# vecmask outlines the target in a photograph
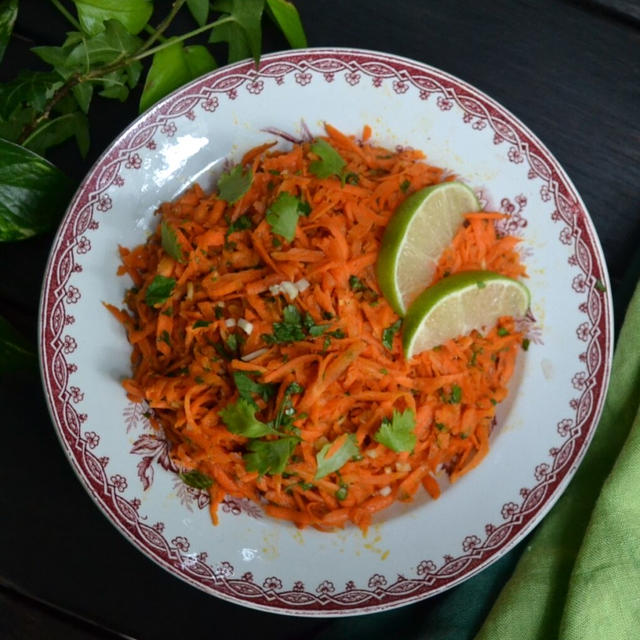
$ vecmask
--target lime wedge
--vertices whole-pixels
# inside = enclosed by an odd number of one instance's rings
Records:
[[[410,308],[404,320],[403,335],[403,345],[406,358],[444,343],[450,339],[468,334],[473,330],[481,331],[493,327],[501,316],[522,317],[526,312],[530,303],[530,294],[528,288],[517,280],[489,271],[478,271],[459,272],[443,279],[425,290],[415,301]]]
[[[480,205],[472,190],[461,182],[446,182],[419,190],[407,198],[395,211],[385,231],[377,264],[377,276],[383,295],[398,314],[404,315],[410,304],[431,282],[441,253],[450,243],[464,219],[464,213],[480,210]]]

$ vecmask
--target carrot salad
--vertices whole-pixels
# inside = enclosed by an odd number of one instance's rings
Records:
[[[160,225],[145,244],[132,249],[121,247],[120,275],[128,274],[135,284],[125,295],[126,310],[106,305],[125,327],[132,350],[132,377],[122,382],[131,400],[149,403],[151,423],[171,440],[173,458],[187,484],[209,492],[212,521],[217,524],[217,507],[226,495],[248,498],[263,505],[270,516],[327,531],[350,522],[366,530],[373,515],[397,501],[410,501],[422,487],[433,499],[440,495],[439,477],[454,481],[477,465],[486,455],[497,402],[504,400],[519,349],[527,343],[507,316],[485,335],[475,332],[405,360],[401,343],[401,320],[381,295],[374,269],[386,225],[397,206],[412,192],[454,177],[427,163],[422,152],[406,148],[393,151],[371,144],[369,126],[357,140],[326,124],[326,135],[282,151],[268,144],[247,151],[240,164],[220,177],[216,191],[208,195],[196,184],[175,201],[159,206]],[[468,269],[487,269],[515,278],[526,274],[515,248],[518,238],[498,235],[494,223],[501,213],[472,213],[441,257],[434,280]]]

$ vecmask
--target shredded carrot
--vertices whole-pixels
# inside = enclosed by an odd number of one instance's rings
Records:
[[[325,141],[345,160],[339,175],[319,178],[312,168],[318,157],[309,141],[296,144],[288,151],[275,150],[271,142],[247,151],[241,162],[252,170],[251,186],[233,205],[195,185],[173,203],[163,203],[158,210],[164,228],[173,231],[176,245],[166,253],[160,226],[145,244],[132,249],[120,248],[120,275],[127,274],[135,285],[125,294],[125,310],[106,305],[127,332],[132,350],[132,377],[122,383],[130,399],[148,404],[153,426],[164,431],[171,444],[171,456],[180,470],[199,473],[209,494],[212,520],[217,523],[217,507],[227,494],[266,504],[266,513],[296,524],[328,531],[351,522],[366,530],[375,514],[398,500],[411,500],[421,487],[435,500],[440,494],[439,480],[447,474],[452,482],[479,464],[488,451],[496,404],[504,399],[523,338],[512,317],[504,317],[485,336],[475,331],[405,361],[399,337],[385,347],[382,336],[400,319],[381,295],[375,275],[375,264],[386,225],[399,203],[418,189],[453,178],[442,169],[428,164],[422,152],[407,148],[393,151],[372,144],[370,126],[364,126],[360,141],[327,125]],[[496,227],[505,214],[494,212],[471,212],[438,262],[434,281],[468,269],[489,269],[515,278],[527,275],[516,250],[518,238],[498,234]],[[281,432],[251,439],[229,429],[222,411],[239,400],[238,379],[248,380],[269,393],[250,392],[256,419]],[[268,445],[285,436],[294,444],[281,473],[259,472],[247,463],[251,440]],[[375,438],[384,421],[406,411],[413,412],[415,444],[411,450],[395,451]],[[305,209],[298,217],[292,242],[274,232],[266,214],[282,192],[296,197]],[[277,328],[294,306],[301,321],[293,339],[277,340]],[[147,295],[158,275],[171,280],[172,289],[156,303],[148,303]],[[358,455],[343,458],[341,450],[357,446]],[[332,470],[318,474],[322,447],[325,464]]]

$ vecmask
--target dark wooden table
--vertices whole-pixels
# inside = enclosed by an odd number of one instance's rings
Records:
[[[387,51],[430,63],[479,87],[516,114],[544,141],[566,169],[586,202],[601,240],[610,271],[619,321],[628,289],[623,280],[640,242],[640,122],[636,116],[640,101],[640,6],[631,0],[592,2],[561,0],[496,0],[490,3],[462,0],[444,2],[363,0],[297,0],[311,46],[336,45]],[[242,608],[205,595],[166,573],[130,545],[96,508],[75,477],[54,434],[38,377],[25,375],[0,380],[3,437],[0,452],[0,638],[199,638],[224,634],[225,638],[340,638],[329,620],[288,618]],[[51,235],[17,244],[0,246],[0,311],[35,342],[38,297]],[[22,0],[15,36],[0,69],[0,80],[38,63],[28,49],[33,44],[59,44],[68,26],[48,2]],[[135,100],[125,106],[102,100],[91,115],[93,140],[89,157],[82,162],[72,148],[61,148],[51,158],[78,182],[102,150],[136,114]],[[398,637],[415,637],[416,619],[435,615],[440,600],[435,598],[380,617],[379,633],[389,634],[390,624]],[[277,33],[268,32],[264,48],[269,52],[285,46]],[[349,637],[361,637],[359,621],[355,619]],[[378,637],[369,625],[366,638]]]

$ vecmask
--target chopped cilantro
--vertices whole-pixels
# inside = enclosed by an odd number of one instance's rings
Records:
[[[337,329],[332,331],[327,332],[329,336],[333,337],[337,339],[342,339],[346,337],[346,333],[341,329]]]
[[[171,342],[170,335],[167,330],[163,330],[165,331],[162,331],[158,339],[160,341],[164,342],[168,345],[171,346]]]
[[[338,490],[335,492],[335,496],[337,500],[341,501],[345,500],[348,494],[348,485],[344,483],[341,483]]]
[[[414,432],[415,424],[415,415],[413,411],[408,409],[401,413],[394,408],[392,419],[384,418],[379,429],[374,435],[374,439],[388,448],[396,452],[405,451],[412,451],[416,443],[416,436]]]
[[[522,342],[522,349],[526,351],[528,350],[530,345],[530,341],[528,338],[524,338]]]
[[[194,488],[203,490],[209,488],[213,483],[212,478],[205,474],[197,470],[192,470],[190,471],[180,473],[179,476],[185,484]]]
[[[168,317],[172,317],[173,315],[173,309],[174,308],[170,307],[161,312],[161,314],[166,316]]]
[[[352,291],[357,292],[366,290],[367,286],[363,283],[361,279],[354,275],[349,276],[349,285]]]
[[[600,279],[596,280],[595,285],[594,285],[597,290],[601,292],[605,292],[608,290],[607,289],[605,285]]]
[[[316,176],[322,179],[327,178],[333,175],[339,175],[346,163],[340,155],[325,139],[318,139],[315,143],[311,145],[311,151],[319,158],[311,162],[308,169]]]
[[[394,337],[400,330],[402,323],[402,319],[399,319],[387,328],[383,330],[382,338],[382,342],[383,346],[389,350],[393,350],[393,341]]]
[[[226,344],[228,348],[231,352],[237,352],[239,344],[238,337],[236,334],[230,334],[225,341]]]
[[[272,232],[281,236],[290,242],[294,239],[299,216],[302,214],[302,203],[300,199],[293,195],[287,192],[281,192],[266,212],[266,220],[271,225]]]
[[[234,222],[230,224],[226,234],[227,237],[234,232],[246,230],[252,228],[253,223],[249,215],[243,214],[237,218]]]
[[[208,327],[211,323],[207,321],[201,320],[199,320],[194,323],[193,328],[199,328]]]
[[[220,177],[218,183],[218,190],[220,199],[224,200],[230,204],[237,202],[246,194],[250,187],[253,179],[253,174],[250,168],[244,171],[242,165],[238,165],[227,173],[223,173]]]
[[[241,397],[235,403],[231,403],[219,412],[220,416],[230,432],[250,438],[258,438],[265,435],[277,433],[274,428],[262,422],[255,417],[256,407],[252,401]]]
[[[145,294],[145,301],[147,305],[152,306],[164,303],[170,297],[173,292],[176,282],[174,278],[156,275],[148,287]]]
[[[276,440],[251,440],[247,448],[248,452],[243,457],[247,471],[258,471],[260,475],[271,474],[282,474],[299,439],[290,435],[289,437],[282,437]]]
[[[410,181],[407,179],[406,179],[400,184],[400,188],[403,193],[406,193],[410,187],[411,185]]]
[[[202,384],[204,383],[204,379],[200,376],[196,376],[195,375],[194,380],[197,384]]]
[[[234,381],[238,390],[240,397],[248,400],[252,400],[252,394],[257,394],[266,402],[275,395],[275,384],[265,384],[256,382],[250,378],[246,372],[236,371],[233,374]]]
[[[451,395],[450,393],[449,403],[454,404],[460,403],[462,396],[462,391],[460,385],[454,384],[451,389]]]
[[[216,319],[218,319],[222,318],[224,311],[223,313],[223,308],[220,306],[216,306],[214,311]]]
[[[338,470],[353,457],[359,455],[359,451],[355,435],[349,434],[344,443],[330,458],[326,458],[326,454],[331,447],[333,443],[328,443],[324,445],[316,455],[317,469],[315,476],[316,480]]]
[[[161,241],[164,251],[178,262],[182,263],[184,260],[181,247],[177,239],[175,231],[163,221],[161,224]]]
[[[499,327],[497,331],[498,336],[503,337],[511,334],[509,332],[506,328],[503,327]]]
[[[435,428],[440,431],[447,431],[447,427],[444,423],[436,422],[435,423]]]

